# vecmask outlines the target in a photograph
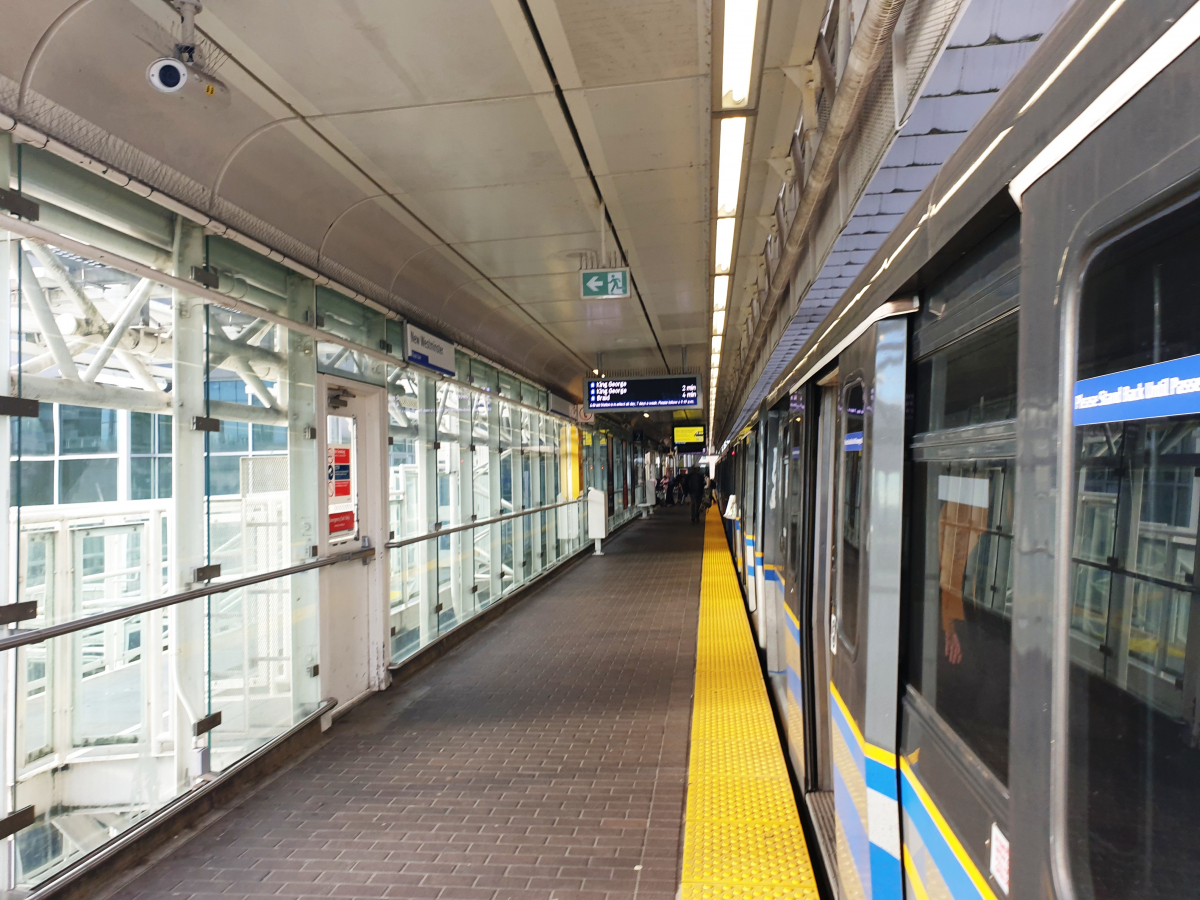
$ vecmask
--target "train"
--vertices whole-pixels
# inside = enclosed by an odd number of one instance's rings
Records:
[[[744,425],[728,432],[713,473],[725,528],[810,833],[832,895],[838,898],[1051,898],[1087,900],[1200,896],[1200,588],[1196,583],[1200,502],[1200,82],[1200,5],[1188,0],[1085,0],[1070,7],[807,341]]]

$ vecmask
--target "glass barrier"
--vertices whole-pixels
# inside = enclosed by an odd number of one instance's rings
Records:
[[[500,599],[567,559],[587,545],[586,499],[580,499],[549,508],[428,537],[389,549],[391,655],[393,663],[402,662],[443,634],[470,619]]]
[[[93,626],[16,649],[14,808],[32,805],[38,817],[15,837],[15,881],[18,888],[39,883],[286,732],[320,708],[315,685],[296,649],[304,646],[292,617],[296,596],[315,595],[315,570]],[[127,567],[123,573],[112,569],[84,578],[91,613],[119,602],[120,586],[144,575]],[[88,543],[127,553],[136,532],[105,530],[101,533],[77,532],[76,549]],[[26,535],[25,545],[43,547],[48,572],[52,543],[42,536]],[[218,712],[220,723],[196,737],[197,725]],[[40,618],[27,624],[37,628],[45,623]]]

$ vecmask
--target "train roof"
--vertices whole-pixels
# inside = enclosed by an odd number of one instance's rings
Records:
[[[884,305],[919,290],[996,227],[1019,212],[1008,186],[1045,148],[1178,20],[1193,4],[1193,0],[1114,0],[1106,3],[1081,0],[1065,12],[1022,69],[948,160],[776,381],[766,400],[768,406],[809,379],[873,320],[901,310]]]

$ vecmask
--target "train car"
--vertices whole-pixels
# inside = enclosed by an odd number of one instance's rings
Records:
[[[733,555],[785,731],[788,750],[833,894],[840,898],[1145,898],[1200,896],[1200,710],[1200,589],[1196,584],[1200,490],[1200,93],[1200,4],[1178,0],[1104,0],[1074,4],[950,160],[799,353],[749,423],[723,447],[718,473]]]

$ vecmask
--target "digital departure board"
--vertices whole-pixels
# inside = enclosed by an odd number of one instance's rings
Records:
[[[705,445],[705,426],[674,426],[674,444],[676,449],[686,451],[696,451],[703,450]]]
[[[699,409],[701,405],[701,396],[698,376],[666,376],[618,379],[590,380],[588,384],[587,408],[595,410],[651,409]]]

